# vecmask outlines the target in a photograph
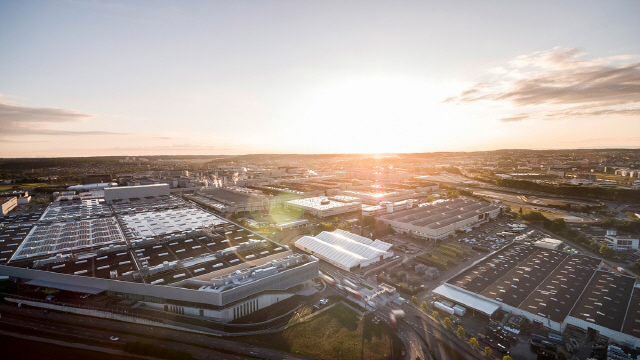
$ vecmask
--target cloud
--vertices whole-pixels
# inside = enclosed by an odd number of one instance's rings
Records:
[[[54,108],[31,107],[11,102],[0,101],[0,126],[3,135],[37,135],[60,136],[93,135],[122,135],[126,133],[107,131],[94,130],[88,131],[62,130],[52,128],[50,124],[75,123],[80,123],[95,116],[94,115],[73,110]],[[12,97],[0,94],[0,98],[10,98]]]
[[[579,118],[605,116],[640,116],[640,108],[630,108],[628,109],[571,109],[551,111],[544,112],[522,113],[516,114],[503,118],[497,119],[502,122],[515,122],[527,120],[559,120],[565,118]]]
[[[624,55],[588,60],[581,59],[588,54],[576,48],[555,48],[548,51],[543,51],[517,57],[502,68],[492,72],[495,76],[491,81],[478,83],[456,96],[448,98],[444,102],[461,104],[485,101],[508,103],[516,107],[545,107],[544,113],[522,113],[499,119],[503,122],[514,122],[537,118],[546,120],[592,116],[619,115],[630,115],[637,116],[640,112],[640,62],[628,62],[638,56]]]
[[[22,105],[4,102],[0,102],[0,121],[4,122],[35,123],[54,122],[58,123],[69,122],[80,122],[94,116],[74,110],[51,108],[29,107]]]

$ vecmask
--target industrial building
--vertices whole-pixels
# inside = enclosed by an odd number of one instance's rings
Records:
[[[639,248],[640,239],[634,236],[628,235],[618,234],[616,230],[608,230],[602,241],[603,244],[616,250],[638,250]]]
[[[0,260],[0,274],[30,285],[91,294],[103,293],[118,299],[128,299],[154,309],[186,315],[210,317],[223,322],[231,321],[288,298],[310,287],[312,280],[319,275],[318,259],[304,254],[294,254],[288,247],[277,244],[213,214],[202,210],[179,198],[169,195],[160,187],[152,184],[152,188],[132,187],[119,193],[113,193],[109,203],[103,199],[75,200],[52,203],[44,213],[27,218],[12,219],[12,227],[0,230]],[[4,244],[11,244],[10,248],[4,251]],[[149,196],[153,193],[164,195]]]
[[[426,239],[440,239],[453,234],[459,230],[463,231],[487,222],[498,217],[501,212],[501,207],[490,203],[459,199],[440,201],[430,204],[425,204],[418,207],[396,212],[380,217],[381,220],[388,224],[398,233],[410,234],[416,237]]]
[[[301,210],[314,216],[320,218],[324,218],[350,212],[360,211],[362,202],[359,198],[337,195],[328,197],[324,196],[314,197],[292,200],[285,202],[285,208],[292,208]]]
[[[169,195],[170,191],[170,188],[168,184],[151,184],[153,185],[139,186],[133,186],[111,187],[104,189],[104,199],[108,202],[115,200],[119,200],[135,198],[139,198]]]
[[[18,205],[18,201],[17,197],[0,197],[0,201],[1,211],[2,215],[6,215]]]
[[[531,321],[554,331],[561,332],[570,325],[589,331],[596,331],[605,336],[632,347],[640,347],[640,307],[638,300],[640,289],[634,277],[617,274],[604,270],[601,260],[590,256],[573,254],[527,244],[513,243],[484,258],[451,278],[432,292],[438,296],[472,310],[477,314],[491,315],[498,309],[525,317]]]
[[[270,208],[270,198],[259,191],[248,188],[243,188],[231,186],[229,187],[204,189],[192,195],[185,195],[186,198],[195,202],[207,208],[223,214],[232,213],[236,214],[244,212],[261,211],[268,211]]]
[[[362,205],[362,216],[372,216],[377,217],[399,211],[413,208],[414,200],[412,199],[405,200],[396,202],[382,202],[378,205]]]
[[[438,185],[434,185],[432,186],[419,186],[406,189],[399,188],[373,187],[373,186],[368,189],[364,189],[340,191],[340,194],[361,199],[363,204],[378,205],[382,202],[395,202],[427,196],[438,189]]]
[[[339,229],[332,232],[323,232],[315,236],[304,236],[296,241],[295,246],[303,251],[319,258],[341,269],[348,271],[352,271],[378,262],[384,259],[392,257],[395,254],[389,249],[393,246],[388,243],[378,240],[373,241],[367,238]]]

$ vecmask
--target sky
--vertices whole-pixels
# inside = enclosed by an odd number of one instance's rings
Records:
[[[73,1],[0,1],[0,157],[36,157],[278,153],[363,153],[469,151],[514,148],[550,149],[567,148],[640,147],[640,1],[174,1]]]

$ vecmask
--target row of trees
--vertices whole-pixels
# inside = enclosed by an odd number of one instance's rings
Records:
[[[449,330],[453,330],[453,323],[449,317],[446,317],[441,323]],[[456,333],[459,338],[465,339],[466,333],[462,326],[457,326]],[[471,337],[468,341],[471,347],[475,349],[479,348],[479,342],[475,337]],[[419,308],[425,313],[428,314],[428,304],[424,300]],[[491,348],[487,346],[484,350],[484,355],[490,358],[493,352]],[[434,311],[430,315],[437,321],[439,321],[440,315],[438,311]],[[417,306],[418,304],[418,299],[416,296],[412,296],[412,303]],[[502,360],[513,360],[509,355],[505,355]]]
[[[508,179],[497,179],[492,182],[498,186],[526,190],[551,193],[555,194],[607,200],[627,202],[640,203],[640,190],[621,188],[593,187],[585,186],[556,186],[538,183],[526,180]]]

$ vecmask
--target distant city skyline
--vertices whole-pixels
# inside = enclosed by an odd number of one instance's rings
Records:
[[[509,148],[553,149],[576,148],[640,148],[640,3],[632,1],[534,2],[471,2],[365,1],[329,2],[263,1],[163,2],[47,1],[47,2],[0,2],[0,157],[125,156],[272,153],[377,153],[491,150]]]

